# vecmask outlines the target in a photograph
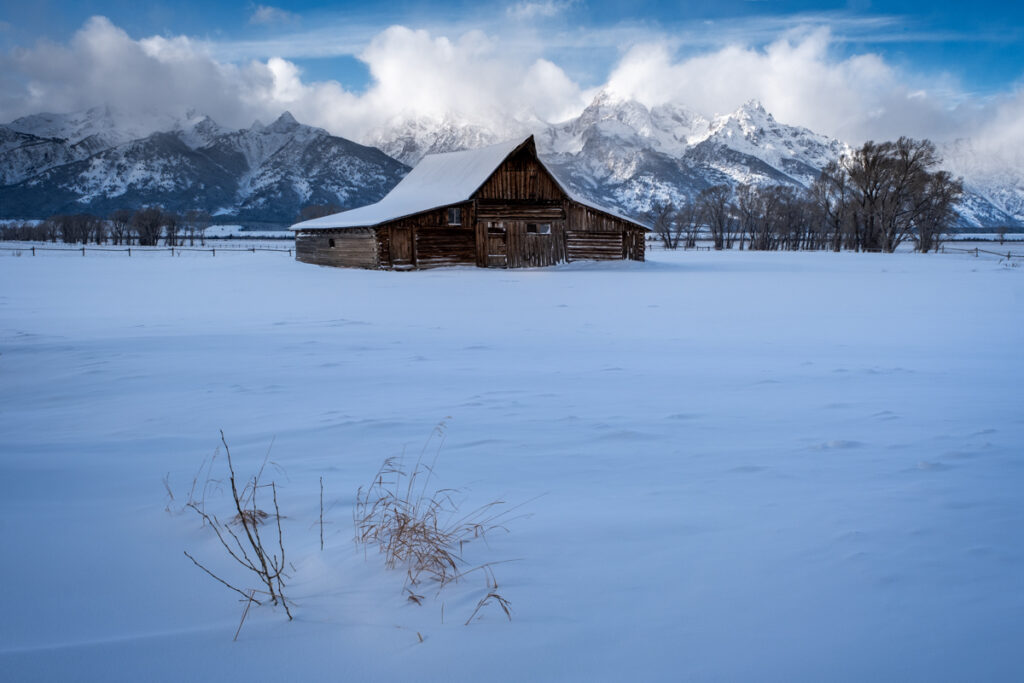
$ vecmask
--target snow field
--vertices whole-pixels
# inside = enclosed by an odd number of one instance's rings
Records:
[[[0,502],[5,561],[0,564],[0,672],[9,680],[353,679],[358,680],[1019,680],[1024,674],[1018,645],[1024,632],[1024,520],[1021,407],[1023,270],[967,255],[655,252],[648,263],[576,264],[540,270],[494,271],[463,268],[397,273],[319,268],[266,253],[223,259],[4,258],[0,265]],[[501,593],[513,603],[511,623],[494,607],[462,626],[486,588],[475,575],[416,606],[402,594],[402,575],[351,544],[354,495],[388,455],[417,456],[442,420],[446,437],[425,447],[437,460],[437,486],[466,488],[464,508],[498,499],[524,506],[508,521],[509,532],[466,547],[467,562],[516,560],[496,567]],[[202,459],[212,454],[224,429],[241,476],[253,472],[271,445],[269,474],[279,483],[296,621],[269,607],[252,609],[236,643],[231,643],[242,608],[230,592],[190,565],[183,549],[244,583],[195,516],[167,513],[162,479],[167,473],[179,509]],[[317,527],[320,475],[327,505],[326,550],[320,553]],[[211,493],[208,506],[227,506],[226,497]]]

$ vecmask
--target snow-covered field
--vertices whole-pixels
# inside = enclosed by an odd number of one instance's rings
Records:
[[[1024,268],[964,255],[652,252],[648,263],[576,264],[545,270],[499,271],[464,268],[398,273],[319,268],[270,252],[224,258],[0,257],[0,680],[375,680],[1024,681],[1024,323]],[[444,420],[435,484],[465,489],[465,506],[498,499],[521,505],[501,532],[465,548],[467,562],[515,560],[495,566],[500,593],[512,602],[512,622],[491,604],[468,627],[463,624],[487,589],[479,572],[416,606],[402,594],[403,576],[351,543],[354,495],[388,455],[414,459]],[[233,569],[196,516],[178,511],[200,464],[218,444],[223,428],[241,474],[251,474],[270,449],[269,473],[279,484],[295,622],[269,606],[252,609],[235,643],[242,604],[182,555],[185,549],[246,588],[255,585]],[[317,527],[321,475],[328,509],[324,552]],[[225,495],[209,495],[207,506],[226,512]],[[164,475],[176,496],[169,514]]]

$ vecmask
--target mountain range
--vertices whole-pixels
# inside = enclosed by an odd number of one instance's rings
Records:
[[[365,146],[297,122],[288,112],[270,124],[229,131],[202,114],[190,112],[182,118],[156,115],[146,125],[106,107],[65,115],[37,114],[0,126],[0,218],[29,218],[79,210],[102,214],[116,208],[156,204],[177,210],[206,207],[220,221],[288,224],[294,220],[302,206],[329,203],[348,209],[378,200],[426,154],[472,148],[533,132],[539,153],[561,182],[576,192],[620,212],[640,217],[657,202],[686,202],[713,184],[784,184],[803,188],[811,183],[824,165],[851,149],[839,140],[779,122],[755,100],[729,114],[707,118],[677,103],[651,107],[601,91],[578,117],[558,124],[512,123],[493,129],[451,119],[412,119],[370,133]],[[964,178],[966,192],[958,208],[962,226],[1024,226],[1024,169],[992,167],[968,140],[939,147],[947,168]]]
[[[115,209],[157,204],[172,210],[207,209],[218,220],[284,224],[293,222],[304,205],[334,204],[346,209],[379,201],[410,169],[380,151],[299,123],[287,111],[266,127],[258,122],[248,128],[228,131],[206,116],[191,111],[183,118],[150,119],[148,128],[162,127],[150,133],[110,108],[97,108],[69,115],[42,114],[23,117],[0,128],[0,217],[37,218],[59,213],[86,212],[103,215]]]

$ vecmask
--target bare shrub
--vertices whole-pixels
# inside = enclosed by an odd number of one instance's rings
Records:
[[[234,515],[226,524],[217,515],[206,512],[205,491],[210,480],[203,487],[203,499],[194,499],[195,481],[186,507],[193,510],[214,532],[227,554],[239,564],[258,578],[261,588],[244,591],[217,575],[185,551],[185,555],[198,567],[215,579],[247,600],[246,614],[249,602],[262,603],[255,595],[263,595],[273,604],[283,606],[289,620],[293,618],[284,592],[285,582],[285,554],[276,483],[264,484],[260,482],[269,454],[257,472],[239,487],[229,447],[222,431],[221,440],[226,458]],[[273,512],[269,513],[257,507],[257,494],[268,489],[270,493]],[[261,536],[259,527],[268,520],[276,521],[276,540],[272,534],[269,543]],[[240,528],[237,532],[231,527]]]

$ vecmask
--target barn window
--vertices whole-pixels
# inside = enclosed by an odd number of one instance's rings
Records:
[[[540,224],[528,223],[527,226],[527,233],[536,234],[551,234],[551,223],[538,223]]]
[[[333,248],[334,247],[336,246],[335,239],[333,238],[329,238],[329,247]]]
[[[487,222],[487,232],[490,234],[503,235],[506,231],[505,225],[501,222]]]
[[[448,211],[448,225],[461,225],[461,208],[449,208]]]

